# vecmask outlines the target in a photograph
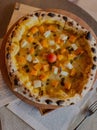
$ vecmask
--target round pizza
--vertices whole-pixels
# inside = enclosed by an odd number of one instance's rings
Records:
[[[8,73],[12,86],[13,90],[18,93],[30,100],[36,103],[41,104],[60,106],[64,106],[76,103],[90,90],[94,80],[96,74],[97,56],[97,47],[96,40],[90,31],[85,28],[73,19],[64,15],[53,12],[43,11],[38,11],[23,17],[15,24],[9,35],[7,39],[5,50],[5,56],[7,69]]]

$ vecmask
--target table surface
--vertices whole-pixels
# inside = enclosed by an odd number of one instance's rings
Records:
[[[42,7],[41,2],[38,0],[6,0],[8,1],[4,0],[0,0],[0,14],[3,14],[1,15],[0,16],[0,25],[3,25],[1,26],[0,27],[0,37],[1,39],[4,35],[4,34],[6,31],[7,26],[12,14],[14,7],[15,1],[21,2],[26,4],[33,5],[33,1],[35,1],[35,4],[39,6],[40,7]],[[30,130],[35,130],[33,129],[20,119],[7,109],[5,105],[4,107],[0,108],[0,117],[2,126],[2,130],[27,130],[25,129]],[[77,3],[76,4],[82,8],[87,12],[97,21],[97,0],[91,0],[93,1],[85,0],[77,0]],[[56,7],[58,7],[58,5],[63,3],[63,2],[68,2],[65,0],[61,0],[57,3],[56,1],[55,6]],[[48,9],[50,5],[50,3],[52,1],[49,0],[45,0],[48,4]],[[63,4],[63,8],[64,8],[64,4]],[[74,7],[75,6],[71,7],[74,8]],[[53,7],[52,5],[51,7]]]

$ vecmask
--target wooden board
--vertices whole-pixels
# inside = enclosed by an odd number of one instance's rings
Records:
[[[9,79],[7,72],[7,69],[5,63],[5,46],[7,38],[9,34],[12,29],[16,23],[16,20],[24,15],[30,12],[36,11],[37,10],[41,10],[39,9],[34,7],[26,6],[28,5],[19,4],[17,3],[15,7],[15,10],[13,14],[12,18],[8,27],[9,28],[10,28],[8,32],[6,34],[3,41],[0,52],[0,59],[2,59],[2,62],[0,62],[0,66],[3,77],[5,81],[9,87],[17,97],[18,97],[25,102],[26,102],[37,107],[40,111],[43,114],[54,109],[58,108],[58,107],[51,105],[47,105],[35,103],[34,102],[29,100],[23,96],[18,93],[13,91],[10,80]],[[90,31],[91,31],[91,32],[95,38],[96,40],[96,35],[95,35],[93,30],[81,19],[77,16],[69,12],[63,10],[55,9],[49,9],[49,11],[51,11],[63,14],[66,16],[68,16],[72,18],[76,21],[81,25]],[[25,13],[24,14],[25,10],[27,10],[27,12]],[[18,15],[21,14],[23,15]],[[15,24],[13,24],[14,22]]]

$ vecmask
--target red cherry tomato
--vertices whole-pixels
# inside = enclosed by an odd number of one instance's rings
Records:
[[[50,63],[52,63],[56,61],[57,60],[57,56],[53,53],[51,53],[47,55],[47,58]]]

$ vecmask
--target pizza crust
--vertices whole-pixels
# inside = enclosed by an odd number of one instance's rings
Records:
[[[61,106],[65,106],[76,103],[77,102],[90,90],[93,83],[94,78],[96,74],[97,56],[97,46],[95,38],[92,35],[89,31],[80,25],[75,21],[72,19],[61,14],[58,14],[54,12],[38,11],[37,12],[33,12],[33,14],[25,16],[19,20],[12,30],[8,38],[5,49],[5,54],[6,64],[9,76],[14,90],[24,96],[30,100],[40,104],[47,104]],[[18,65],[15,58],[13,57],[18,53],[20,49],[18,44],[21,39],[23,35],[26,31],[26,29],[30,29],[32,26],[39,25],[43,24],[45,22],[48,24],[52,24],[56,22],[63,27],[66,22],[68,28],[76,28],[80,32],[84,32],[87,34],[86,37],[90,45],[92,53],[92,59],[93,65],[90,73],[89,74],[88,80],[86,85],[84,87],[80,95],[79,94],[75,94],[75,96],[71,97],[67,97],[69,96],[65,93],[64,93],[66,98],[63,100],[64,99],[52,98],[48,97],[48,95],[46,95],[42,97],[38,97],[37,93],[33,93],[33,88],[30,87],[30,82],[27,86],[27,84],[24,84],[24,82],[29,81],[29,77],[26,75],[21,75],[18,70]],[[28,90],[27,88],[28,86]]]

